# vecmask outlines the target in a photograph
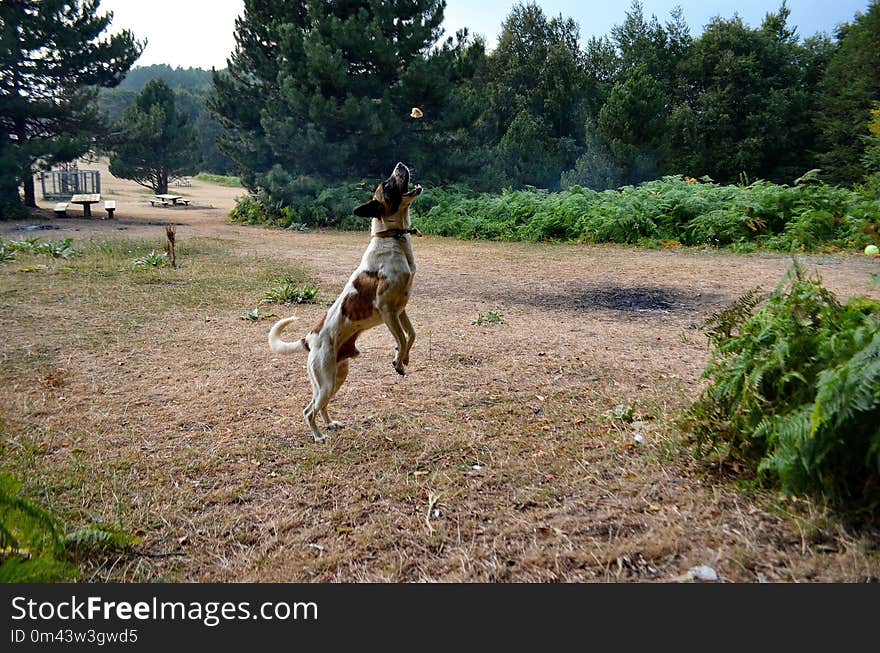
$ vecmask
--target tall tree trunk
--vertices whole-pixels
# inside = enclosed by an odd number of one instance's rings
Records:
[[[32,208],[37,208],[35,197],[35,187],[33,174],[31,169],[28,167],[25,175],[23,184],[24,188],[24,206]]]
[[[166,171],[161,171],[158,176],[158,194],[168,194],[168,175]]]

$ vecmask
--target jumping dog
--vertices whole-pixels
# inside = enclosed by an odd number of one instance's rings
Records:
[[[415,330],[405,311],[416,269],[411,236],[420,234],[410,226],[409,207],[422,191],[420,184],[409,189],[410,171],[403,163],[398,163],[389,177],[378,185],[371,200],[353,210],[354,215],[372,219],[370,241],[359,265],[336,300],[326,314],[306,336],[293,343],[281,339],[281,331],[298,318],[290,317],[277,321],[269,331],[268,340],[271,351],[280,354],[304,351],[308,353],[307,369],[312,388],[312,399],[302,413],[317,443],[326,439],[317,426],[316,415],[321,412],[328,429],[340,428],[341,424],[330,419],[327,406],[344,382],[349,372],[349,360],[360,353],[354,344],[361,333],[382,323],[388,327],[396,342],[396,353],[392,366],[402,376],[409,361],[409,354],[415,340]]]

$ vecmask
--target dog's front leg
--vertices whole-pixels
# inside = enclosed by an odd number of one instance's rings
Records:
[[[407,339],[398,313],[394,310],[390,308],[381,309],[382,319],[391,332],[397,343],[397,353],[392,364],[399,375],[404,375],[405,371],[403,357],[407,352],[406,343]]]

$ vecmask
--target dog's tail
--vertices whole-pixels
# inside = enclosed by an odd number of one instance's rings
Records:
[[[297,317],[289,317],[277,321],[271,328],[268,335],[268,341],[271,351],[278,354],[286,354],[301,351],[305,351],[307,346],[304,339],[293,342],[288,342],[283,340],[280,335],[283,330],[290,324],[298,319]]]

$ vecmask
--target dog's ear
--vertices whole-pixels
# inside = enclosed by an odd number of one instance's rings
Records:
[[[380,217],[383,215],[384,207],[382,203],[375,199],[373,199],[368,202],[354,209],[353,214],[360,217]]]

